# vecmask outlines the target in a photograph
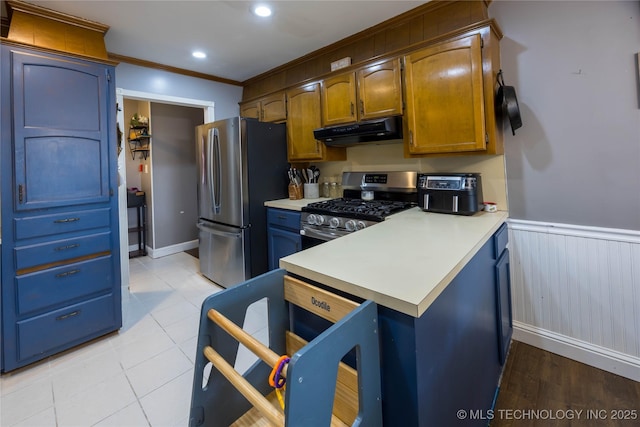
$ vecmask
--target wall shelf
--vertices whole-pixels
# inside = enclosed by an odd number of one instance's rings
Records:
[[[135,160],[136,153],[141,153],[140,158],[147,159],[149,152],[149,145],[151,141],[151,137],[148,126],[131,126],[129,129],[129,138],[128,136],[129,149],[133,160]]]

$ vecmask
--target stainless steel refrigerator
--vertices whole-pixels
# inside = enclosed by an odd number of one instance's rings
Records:
[[[263,123],[256,120],[236,117],[202,125],[196,128],[197,160],[199,173],[198,186],[199,217],[198,221],[200,272],[214,282],[226,288],[268,271],[266,216],[265,201],[287,197],[287,158],[286,129],[284,124]]]

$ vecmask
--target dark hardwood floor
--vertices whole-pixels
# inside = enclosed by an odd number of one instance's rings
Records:
[[[640,426],[640,383],[513,340],[501,384],[500,392],[495,407],[490,427],[540,427],[544,426],[617,427],[633,427]]]

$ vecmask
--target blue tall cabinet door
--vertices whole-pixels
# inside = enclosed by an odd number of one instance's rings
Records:
[[[109,201],[109,175],[107,149],[109,138],[109,127],[107,105],[109,71],[103,65],[72,59],[62,60],[41,54],[14,51],[11,56],[12,70],[13,118],[15,169],[15,207],[17,211],[37,209],[59,206]]]
[[[1,44],[0,133],[2,224],[2,282],[0,290],[1,325],[0,370],[10,371],[118,329],[122,324],[117,192],[117,151],[114,64],[83,59],[36,48],[30,48],[3,40]]]

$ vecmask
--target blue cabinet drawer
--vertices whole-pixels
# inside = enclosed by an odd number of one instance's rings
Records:
[[[493,237],[494,241],[494,259],[498,260],[505,249],[508,243],[508,227],[506,222],[496,232]]]
[[[76,211],[47,215],[40,215],[32,217],[14,218],[15,226],[15,236],[17,240],[30,238],[84,230],[103,227],[108,227],[110,224],[110,208],[99,209]]]
[[[83,341],[91,337],[95,337],[113,330],[119,325],[117,321],[113,293],[72,305],[25,320],[17,322],[18,359],[22,360],[48,352],[57,348],[66,347]]]
[[[277,227],[289,229],[293,231],[298,231],[300,228],[300,224],[301,216],[300,212],[289,211],[280,209],[269,208],[267,211],[267,221],[269,226],[277,226]]]
[[[56,305],[98,292],[110,289],[113,284],[113,269],[111,256],[108,256],[71,264],[34,273],[22,275],[16,279],[17,291],[18,314],[22,315],[48,307]]]
[[[15,255],[17,274],[24,274],[26,271],[20,271],[31,267],[49,265],[55,265],[65,261],[97,253],[106,252],[110,251],[111,247],[111,232],[106,232],[85,236],[58,240],[50,242],[33,245],[18,247],[15,250]]]

